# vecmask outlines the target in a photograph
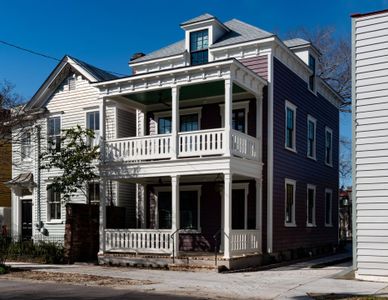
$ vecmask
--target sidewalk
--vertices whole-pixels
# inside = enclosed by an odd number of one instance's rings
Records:
[[[148,280],[154,283],[149,285],[132,285],[124,288],[134,291],[174,295],[187,295],[199,297],[214,298],[218,297],[240,299],[283,299],[294,298],[309,299],[308,294],[326,294],[333,293],[337,294],[370,295],[381,294],[388,291],[388,284],[353,280],[335,279],[337,274],[352,270],[350,262],[322,268],[311,268],[311,266],[345,258],[346,254],[341,254],[298,263],[291,265],[263,271],[222,274],[214,272],[192,272],[170,271],[98,266],[84,264],[66,265],[43,265],[23,263],[11,263],[13,268],[27,268],[38,271],[81,274],[114,277],[141,281]]]

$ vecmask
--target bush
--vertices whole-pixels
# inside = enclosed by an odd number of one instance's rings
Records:
[[[0,275],[1,275],[5,274],[9,272],[10,267],[7,266],[3,264],[0,264]]]

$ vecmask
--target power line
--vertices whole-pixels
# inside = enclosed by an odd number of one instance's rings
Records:
[[[26,48],[22,47],[12,43],[2,40],[0,40],[0,44],[1,43],[7,46],[15,48],[19,50],[24,51],[31,54],[43,57],[49,59],[59,62],[62,61],[62,60],[52,56],[42,53]],[[112,71],[106,70],[104,71],[121,76],[128,76],[128,74],[124,74]],[[81,67],[85,67],[78,63],[79,62],[74,61],[74,63]]]

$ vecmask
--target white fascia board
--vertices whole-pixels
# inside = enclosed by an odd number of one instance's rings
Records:
[[[68,63],[81,74],[91,82],[95,81],[99,80],[92,75],[92,74],[87,71],[79,64],[73,60],[69,57],[67,57],[67,63]]]
[[[155,63],[172,60],[174,59],[183,58],[185,53],[185,51],[180,54],[175,55],[166,57],[152,59],[146,60],[139,62],[133,61],[135,62],[130,62],[128,63],[130,67],[138,66],[148,64]]]
[[[261,44],[262,44],[274,41],[275,40],[275,36],[272,36],[272,37],[261,39],[251,41],[242,43],[238,43],[231,45],[216,47],[218,46],[212,47],[212,46],[209,48],[210,52],[219,51],[235,48],[243,47],[252,45]]]

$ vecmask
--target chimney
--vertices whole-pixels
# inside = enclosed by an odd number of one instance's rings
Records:
[[[131,58],[130,57],[130,61],[132,61],[141,57],[145,56],[145,54],[141,52],[140,52],[133,54]]]

